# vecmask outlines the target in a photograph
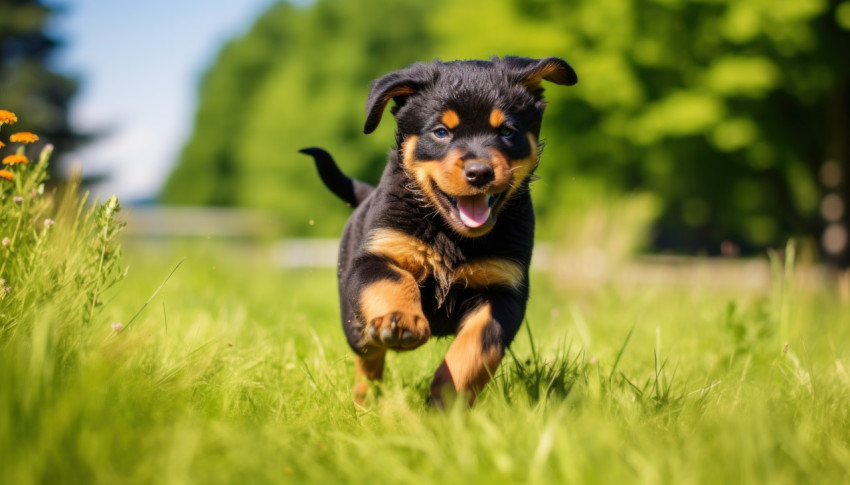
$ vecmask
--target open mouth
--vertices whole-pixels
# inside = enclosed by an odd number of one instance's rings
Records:
[[[453,197],[438,190],[446,203],[450,206],[452,215],[456,216],[465,227],[472,229],[483,226],[489,222],[492,218],[493,210],[502,199],[505,193],[495,194],[481,194],[470,196],[461,196]]]

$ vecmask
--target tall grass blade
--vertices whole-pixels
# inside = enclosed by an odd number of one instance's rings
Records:
[[[610,384],[617,369],[619,363],[631,338],[635,328],[635,324],[633,324],[628,333],[616,357],[611,370],[609,374],[608,379],[609,384]]]
[[[135,321],[154,298],[170,279],[185,260],[185,257],[176,265],[165,279],[147,300],[140,308],[131,318],[128,322],[126,326],[128,328]]]

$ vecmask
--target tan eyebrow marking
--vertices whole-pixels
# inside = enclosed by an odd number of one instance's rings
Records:
[[[454,110],[448,109],[442,114],[441,121],[448,129],[453,129],[457,127],[460,123],[460,119],[458,114]]]
[[[505,122],[506,118],[504,112],[498,108],[494,108],[491,112],[489,119],[489,123],[493,128],[497,128]]]

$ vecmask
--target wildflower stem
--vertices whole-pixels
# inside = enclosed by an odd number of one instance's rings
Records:
[[[107,221],[102,230],[102,241],[98,267],[97,275],[102,275],[103,267],[107,248],[109,224]],[[100,290],[101,278],[96,278],[94,289],[92,292],[89,315],[87,320],[88,324],[92,321]]]
[[[0,267],[0,275],[3,275],[8,261],[11,254],[14,253],[15,243],[18,237],[24,214],[22,210],[18,212],[18,217],[16,225],[15,230],[12,236],[2,264]]]

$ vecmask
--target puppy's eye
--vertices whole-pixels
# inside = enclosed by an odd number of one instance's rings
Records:
[[[433,135],[437,138],[442,139],[447,138],[450,134],[448,130],[444,128],[437,128],[437,129],[433,131]]]
[[[515,130],[505,125],[502,125],[499,129],[499,135],[506,138],[512,136],[515,132]]]

